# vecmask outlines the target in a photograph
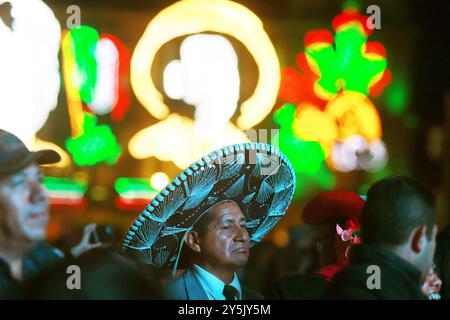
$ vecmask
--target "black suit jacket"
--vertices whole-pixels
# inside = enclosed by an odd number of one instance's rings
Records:
[[[269,299],[280,300],[316,300],[320,299],[326,290],[328,284],[325,279],[315,274],[309,275],[291,274],[293,275],[288,275],[281,278],[275,283],[272,289],[266,297]]]
[[[421,300],[426,298],[421,291],[422,280],[420,271],[416,267],[402,259],[396,255],[382,248],[365,244],[354,246],[350,255],[350,263],[335,275],[324,295],[324,299],[372,299],[395,300]],[[368,270],[368,266],[378,266],[380,271],[380,288],[374,288],[370,289],[367,284],[368,279],[371,274]]]
[[[208,300],[208,297],[199,280],[195,277],[193,272],[188,268],[184,273],[167,284],[164,289],[164,295],[166,299],[175,300]],[[265,298],[256,291],[241,285],[242,293],[242,300],[261,300]]]

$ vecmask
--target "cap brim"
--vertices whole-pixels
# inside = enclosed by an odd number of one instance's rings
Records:
[[[0,175],[2,176],[6,174],[12,174],[21,170],[26,167],[32,163],[36,163],[42,165],[55,163],[61,160],[60,155],[56,151],[50,150],[41,150],[34,152],[29,152],[26,154],[18,157],[13,161],[6,165],[0,168]]]
[[[47,164],[51,164],[59,162],[61,160],[61,156],[55,151],[54,150],[46,149],[47,150],[42,150],[34,152],[31,152],[33,155],[38,164],[43,164],[41,165]]]

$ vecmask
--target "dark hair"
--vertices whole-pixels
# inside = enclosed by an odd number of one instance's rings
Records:
[[[442,281],[442,286],[440,292],[442,299],[446,300],[450,299],[450,225],[447,225],[442,231],[438,233],[437,238],[437,244],[434,259],[436,266],[436,271],[439,277]]]
[[[386,178],[374,184],[369,190],[367,196],[367,200],[361,215],[361,235],[364,243],[373,244],[399,245],[405,243],[413,229],[423,225],[427,225],[427,239],[431,238],[433,229],[436,224],[435,201],[434,197],[430,189],[411,178],[399,176]]]

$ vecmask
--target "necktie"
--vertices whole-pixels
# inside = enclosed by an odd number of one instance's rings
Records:
[[[223,295],[224,295],[226,300],[236,300],[238,295],[238,293],[236,289],[233,286],[229,285],[225,285],[223,291]]]

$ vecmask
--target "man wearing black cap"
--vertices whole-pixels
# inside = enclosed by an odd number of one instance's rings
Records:
[[[61,157],[53,150],[44,150],[36,152],[30,152],[23,143],[14,135],[0,128],[0,299],[21,298],[23,294],[22,289],[24,284],[33,278],[41,271],[61,261],[65,257],[62,252],[53,248],[45,242],[46,231],[49,220],[49,202],[47,194],[42,185],[42,175],[39,164],[48,164],[58,162]],[[90,244],[85,240],[86,236],[86,231],[82,242],[72,250],[72,255],[78,255],[90,248]]]

